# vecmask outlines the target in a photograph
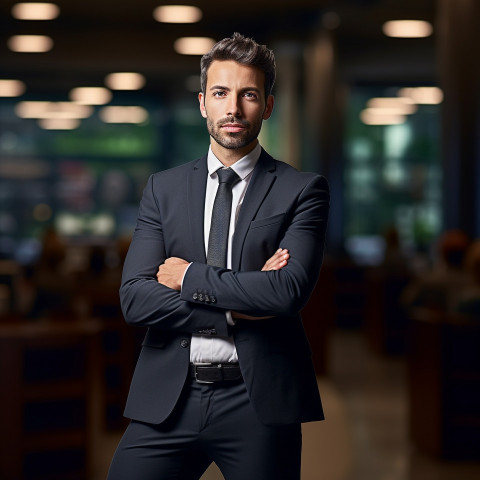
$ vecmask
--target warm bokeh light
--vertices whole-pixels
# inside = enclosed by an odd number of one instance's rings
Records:
[[[38,3],[22,2],[14,5],[11,11],[13,17],[20,20],[51,20],[57,18],[60,12],[60,10],[58,6],[52,3]]]
[[[438,87],[410,87],[408,88],[403,88],[399,90],[398,95],[401,97],[408,98],[414,102],[418,104],[430,104],[434,105],[439,104],[443,101],[444,95],[442,90]]]
[[[21,96],[25,92],[26,88],[25,84],[22,81],[10,79],[0,79],[0,97],[14,97]]]
[[[360,114],[360,118],[363,123],[367,125],[391,125],[400,124],[404,123],[406,119],[405,115],[389,112],[386,110],[374,109],[368,108],[363,110]]]
[[[207,37],[181,37],[175,41],[174,46],[175,51],[180,54],[185,55],[202,55],[208,52],[213,46],[216,43],[214,39]]]
[[[15,52],[24,53],[42,53],[50,51],[53,47],[53,41],[50,37],[43,35],[16,35],[9,38],[7,44],[9,49]]]
[[[106,77],[105,82],[108,87],[113,90],[139,90],[145,85],[146,81],[144,76],[139,73],[133,72],[119,72],[115,73],[111,73]]]
[[[15,107],[15,113],[22,118],[49,119],[77,119],[86,118],[92,115],[94,109],[90,106],[77,104],[70,102],[59,102],[37,101],[24,101],[18,103]]]
[[[99,113],[100,119],[106,123],[125,123],[138,124],[145,123],[148,119],[148,114],[147,110],[139,106],[109,106],[101,109]]]
[[[382,28],[384,34],[390,37],[403,38],[421,38],[430,36],[433,32],[433,26],[428,22],[420,20],[394,20],[385,22]]]
[[[166,5],[158,7],[154,10],[153,15],[156,21],[164,23],[197,23],[202,17],[202,11],[198,7],[183,5]]]
[[[403,115],[407,115],[415,113],[417,111],[417,107],[412,100],[408,98],[400,97],[376,97],[370,99],[367,103],[367,108],[374,110],[385,110],[385,113],[397,113]]]
[[[102,87],[78,87],[71,90],[69,94],[69,99],[73,102],[84,105],[103,105],[108,103],[112,99],[112,95],[111,91],[106,88]]]
[[[38,123],[41,128],[48,130],[72,130],[78,128],[80,124],[80,120],[71,118],[43,118],[38,120]]]

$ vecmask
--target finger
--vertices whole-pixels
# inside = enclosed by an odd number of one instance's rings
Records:
[[[287,263],[287,261],[285,260],[281,260],[281,261],[277,263],[270,268],[270,270],[278,270],[284,267]]]
[[[273,263],[284,257],[284,255],[288,253],[288,250],[284,249],[278,249],[273,256],[269,259],[268,259],[266,263],[269,264],[269,263]]]

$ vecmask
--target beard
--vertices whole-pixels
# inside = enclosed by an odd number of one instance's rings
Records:
[[[228,149],[239,149],[245,147],[257,139],[261,129],[262,123],[262,118],[252,123],[232,117],[228,117],[215,122],[207,115],[207,128],[210,136],[222,147]],[[242,125],[243,129],[239,132],[229,132],[222,130],[222,125],[232,123]]]

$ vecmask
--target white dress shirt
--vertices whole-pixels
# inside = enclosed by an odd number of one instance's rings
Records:
[[[237,351],[232,337],[192,335],[190,355],[190,361],[194,363],[217,363],[238,362]],[[227,256],[227,268],[231,269],[232,264],[231,247],[235,227],[247,188],[249,184],[253,171],[261,152],[260,143],[248,154],[236,162],[231,167],[241,179],[233,185],[232,194],[232,210],[230,221]],[[204,219],[204,237],[206,251],[208,248],[208,243],[213,205],[218,187],[217,170],[224,167],[209,147],[207,159],[208,171],[205,200]],[[233,325],[231,313],[226,311],[227,321]]]

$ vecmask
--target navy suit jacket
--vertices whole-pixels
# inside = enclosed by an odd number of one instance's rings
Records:
[[[208,266],[206,262],[203,225],[207,170],[206,156],[193,162],[152,175],[145,188],[131,245],[125,261],[120,291],[121,305],[127,323],[148,328],[132,381],[125,411],[126,417],[145,422],[159,424],[169,417],[178,400],[189,371],[189,351],[191,334],[218,335],[233,335],[243,376],[252,405],[260,420],[267,425],[279,425],[324,419],[309,347],[301,321],[300,312],[310,296],[321,269],[329,205],[329,190],[325,177],[312,173],[301,173],[285,163],[275,160],[262,149],[243,202],[233,237],[232,270]],[[158,266],[167,258],[174,256],[193,262],[185,275],[181,293],[158,283],[156,277]],[[290,254],[288,265],[277,271],[261,272],[264,263],[279,247],[288,249]],[[263,320],[238,320],[234,327],[227,325],[225,310],[239,311],[254,316],[272,316]],[[320,310],[318,316],[320,322],[323,314]]]

